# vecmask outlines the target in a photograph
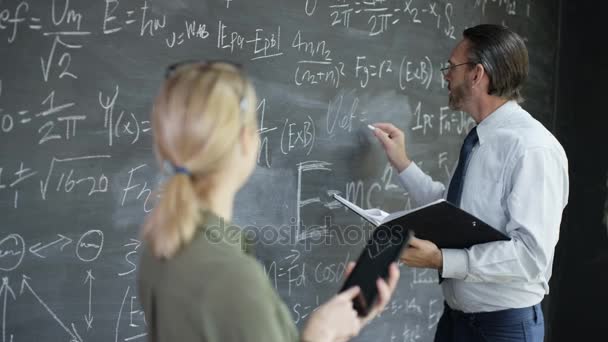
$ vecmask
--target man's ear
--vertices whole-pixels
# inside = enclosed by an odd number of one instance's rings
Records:
[[[486,76],[485,70],[482,64],[476,64],[473,71],[471,83],[473,88],[480,86],[484,77],[485,76]]]

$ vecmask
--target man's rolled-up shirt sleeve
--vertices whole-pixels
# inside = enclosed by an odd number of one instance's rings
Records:
[[[399,178],[403,186],[408,192],[411,198],[415,201],[418,206],[421,206],[443,198],[445,190],[445,186],[441,182],[435,181],[428,175],[423,172],[413,161],[410,165],[399,174]]]

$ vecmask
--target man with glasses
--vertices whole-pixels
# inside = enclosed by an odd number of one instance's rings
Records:
[[[435,341],[544,341],[543,315],[539,304],[547,293],[562,214],[568,199],[568,167],[565,152],[555,137],[517,103],[522,101],[520,91],[528,73],[528,56],[524,41],[515,33],[499,25],[479,25],[465,30],[462,39],[452,51],[447,68],[441,69],[448,84],[449,107],[469,113],[477,124],[467,135],[461,149],[458,163],[447,188],[424,173],[407,155],[403,132],[389,123],[376,123],[375,134],[382,144],[391,163],[399,171],[401,182],[419,206],[443,198],[471,213],[510,236],[511,240],[476,245],[467,249],[440,249],[432,242],[413,238],[401,261],[412,267],[434,268],[438,270],[445,303],[444,312],[438,324]]]

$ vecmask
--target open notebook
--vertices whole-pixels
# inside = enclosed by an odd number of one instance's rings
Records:
[[[497,241],[511,240],[506,234],[492,227],[475,216],[461,209],[442,199],[408,211],[400,211],[389,214],[379,209],[363,209],[353,203],[334,193],[334,198],[351,210],[375,226],[391,226],[398,225],[406,229],[412,230],[417,238],[433,241],[440,248],[467,248],[476,244]]]

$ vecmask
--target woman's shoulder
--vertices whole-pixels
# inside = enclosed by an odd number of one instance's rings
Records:
[[[193,243],[189,248],[205,250],[189,251],[189,255],[181,254],[170,260],[158,261],[146,252],[142,257],[142,262],[147,265],[143,282],[154,291],[156,298],[170,298],[173,303],[180,302],[179,306],[188,307],[193,315],[200,316],[201,320],[222,327],[213,330],[217,332],[230,330],[232,334],[242,335],[247,340],[256,340],[283,341],[291,341],[297,339],[297,333],[289,311],[275,290],[262,264],[253,257],[232,246],[211,246],[206,243],[200,244]],[[233,326],[233,322],[239,322],[238,329]],[[223,340],[221,337],[213,340]]]
[[[239,287],[246,286],[249,288],[253,288],[259,291],[266,292],[272,290],[270,281],[263,267],[258,260],[251,256],[244,253],[241,253],[233,256],[230,263],[224,263],[222,269],[217,270],[218,281],[230,287]]]

